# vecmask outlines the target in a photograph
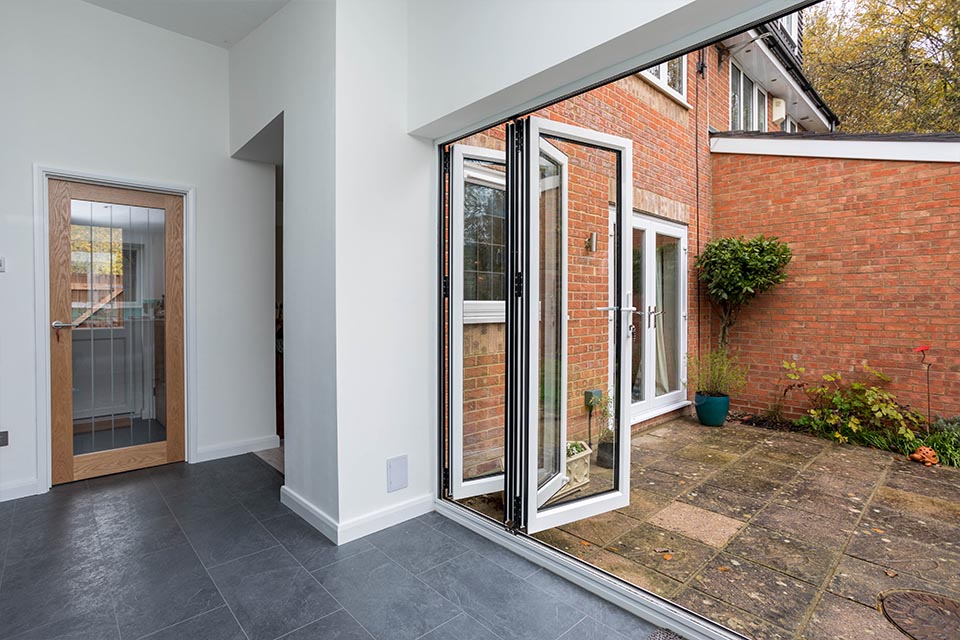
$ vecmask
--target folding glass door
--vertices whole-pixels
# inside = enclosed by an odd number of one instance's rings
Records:
[[[632,315],[631,222],[632,153],[630,140],[533,116],[481,138],[487,146],[453,145],[448,151],[447,195],[447,369],[446,490],[449,496],[529,534],[625,506],[629,501],[630,349]],[[492,510],[481,505],[499,504]]]

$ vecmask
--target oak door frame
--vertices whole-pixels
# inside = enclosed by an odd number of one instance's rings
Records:
[[[45,493],[52,485],[52,448],[50,319],[49,206],[48,183],[51,178],[108,187],[146,191],[183,197],[184,345],[184,429],[186,462],[197,459],[197,370],[196,264],[197,260],[195,202],[197,187],[162,182],[92,173],[36,163],[33,168],[34,210],[35,355],[36,411],[36,438],[37,474],[34,493]]]

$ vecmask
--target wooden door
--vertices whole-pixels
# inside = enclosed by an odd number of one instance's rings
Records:
[[[51,360],[52,482],[56,484],[184,460],[183,200],[181,196],[52,179],[48,182],[49,202]]]

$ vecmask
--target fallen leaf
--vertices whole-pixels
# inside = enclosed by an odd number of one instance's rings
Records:
[[[889,569],[885,569],[884,571],[887,576],[893,578],[893,577],[897,577],[898,573],[896,571]]]
[[[671,560],[672,560],[673,556],[671,553],[667,553],[663,554],[663,559],[668,561]]]
[[[580,540],[580,544],[584,546],[590,546],[590,544],[589,542],[584,540]]]
[[[619,547],[615,547],[611,546],[612,547],[608,547],[608,550],[615,552],[619,551]]]
[[[885,533],[885,530],[878,528],[872,528],[872,532],[873,531],[876,533],[881,534]]]
[[[723,572],[727,572],[731,571],[730,567],[724,566],[719,566],[718,569],[718,571]]]

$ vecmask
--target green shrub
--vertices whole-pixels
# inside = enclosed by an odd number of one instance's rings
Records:
[[[899,404],[894,394],[881,388],[891,380],[879,371],[865,366],[864,370],[874,379],[872,384],[860,381],[847,382],[840,373],[823,375],[824,385],[808,388],[807,392],[811,399],[812,408],[797,422],[816,434],[833,439],[840,443],[850,442],[908,453],[916,447],[917,436],[915,431],[926,421],[922,415]]]
[[[718,343],[721,349],[726,349],[729,342],[729,330],[735,323],[741,311],[753,298],[786,279],[785,269],[792,257],[790,247],[776,238],[767,238],[761,235],[748,240],[741,238],[717,238],[707,243],[695,263],[700,279],[704,284],[711,301],[719,310],[721,323]]]
[[[694,354],[688,355],[688,386],[692,386],[696,392],[710,396],[728,396],[742,391],[746,384],[747,366],[739,364],[736,356],[721,348],[709,353],[706,358],[700,358]]]
[[[937,453],[941,464],[960,468],[960,416],[950,418],[939,418],[930,425],[930,431],[922,437],[922,444],[933,448]]]
[[[568,458],[576,455],[583,452],[587,449],[586,445],[580,441],[568,441],[566,444],[566,454]]]

